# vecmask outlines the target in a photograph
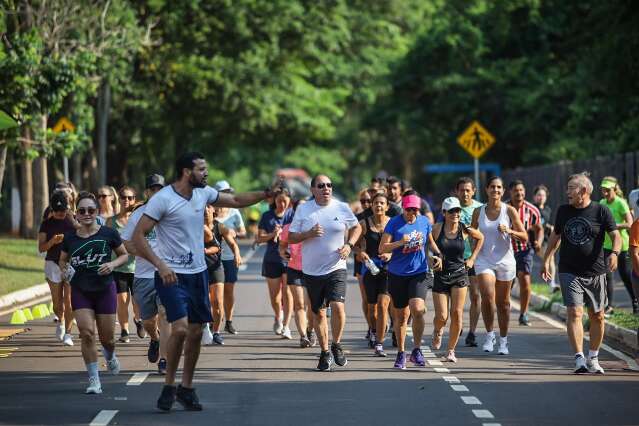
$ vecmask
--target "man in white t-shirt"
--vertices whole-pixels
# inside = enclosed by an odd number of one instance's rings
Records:
[[[192,386],[194,370],[199,355],[203,324],[212,321],[210,302],[208,295],[208,282],[207,267],[204,256],[204,214],[206,205],[211,204],[222,207],[244,207],[258,202],[270,195],[268,191],[239,194],[220,193],[206,184],[208,174],[207,165],[202,153],[193,152],[182,155],[176,162],[176,181],[160,190],[147,204],[145,210],[134,231],[133,240],[139,256],[149,261],[156,269],[154,284],[172,328],[168,344],[168,361],[165,385],[157,403],[159,409],[169,412],[175,399],[188,410],[203,410]],[[184,348],[184,363],[181,385],[176,388],[174,384],[177,368]],[[154,228],[157,235],[157,246],[154,251],[144,237]]]
[[[345,312],[344,305],[346,286],[346,261],[362,231],[357,219],[347,204],[332,198],[332,181],[325,175],[318,175],[311,180],[312,200],[301,205],[297,209],[289,230],[289,243],[302,243],[302,268],[304,283],[311,301],[311,308],[315,316],[315,329],[318,336],[321,349],[320,360],[317,368],[321,371],[330,371],[334,362],[340,366],[346,365],[347,361],[340,343],[345,323]],[[333,341],[330,353],[328,349],[328,325],[326,310],[329,303],[331,307],[331,324]]]

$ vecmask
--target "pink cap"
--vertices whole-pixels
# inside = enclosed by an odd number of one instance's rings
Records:
[[[418,196],[414,195],[407,195],[409,196],[404,196],[402,199],[402,206],[404,209],[409,208],[415,208],[420,209],[421,207],[421,200]]]

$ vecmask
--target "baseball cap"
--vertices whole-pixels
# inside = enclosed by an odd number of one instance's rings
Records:
[[[164,187],[165,185],[165,180],[163,176],[158,174],[150,174],[146,179],[146,188],[148,189],[154,186],[159,186]]]
[[[214,186],[215,189],[220,192],[234,192],[234,190],[230,185],[228,181],[224,180],[219,180],[221,181],[216,182]]]
[[[60,191],[56,191],[52,194],[50,202],[50,206],[53,211],[66,211],[68,208],[68,204],[66,196],[64,192]]]
[[[402,199],[402,208],[406,209],[409,208],[415,208],[420,209],[421,207],[421,199],[416,195],[407,195],[409,196],[404,196]]]
[[[454,209],[461,209],[461,206],[459,201],[457,197],[448,197],[443,201],[442,206],[442,210],[447,211]]]
[[[609,189],[613,189],[616,187],[616,183],[614,181],[606,179],[603,179],[600,186],[603,188]]]

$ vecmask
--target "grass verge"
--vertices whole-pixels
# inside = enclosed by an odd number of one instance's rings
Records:
[[[11,292],[45,282],[44,273],[44,259],[40,257],[37,251],[37,241],[29,239],[5,238],[0,238],[0,295],[4,295]]]

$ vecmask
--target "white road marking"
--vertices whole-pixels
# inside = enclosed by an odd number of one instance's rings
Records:
[[[501,426],[501,424],[499,423],[482,423],[482,426]]]
[[[467,386],[463,385],[451,385],[451,387],[454,391],[459,392],[468,392],[469,390]]]
[[[444,364],[441,361],[437,360],[433,360],[427,359],[429,360],[426,360],[430,366],[441,366]]]
[[[250,249],[245,253],[247,254],[242,255],[242,259],[243,263],[239,266],[238,270],[240,271],[244,271],[247,269],[248,265],[247,265],[250,260],[253,256],[255,254],[256,250],[252,248],[248,248]]]
[[[490,419],[494,418],[494,416],[489,410],[477,409],[473,409],[472,411],[475,416],[476,417],[482,419]]]
[[[450,373],[450,370],[448,368],[436,367],[434,369],[435,372],[440,373]]]
[[[461,396],[462,401],[467,405],[482,405],[481,401],[477,398],[473,396]]]
[[[119,401],[126,401],[127,399],[127,397],[114,397],[114,400]]]
[[[444,376],[442,377],[446,382],[451,383],[460,383],[460,381],[457,377],[453,376]]]
[[[136,373],[131,377],[127,383],[128,386],[137,386],[141,385],[148,376],[150,372],[139,372],[137,373]]]
[[[428,353],[423,353],[423,356],[426,358],[436,358],[436,355],[430,352],[426,352]]]
[[[118,410],[101,410],[91,422],[88,426],[107,426],[109,423],[118,412]]]

